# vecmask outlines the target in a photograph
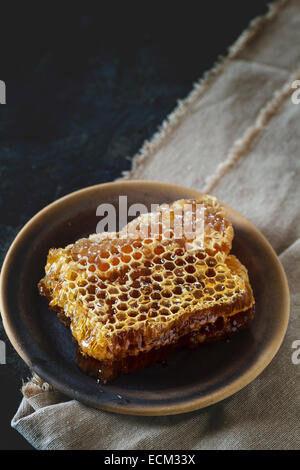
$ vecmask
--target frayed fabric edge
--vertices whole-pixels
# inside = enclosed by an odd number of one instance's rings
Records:
[[[247,128],[242,137],[241,137],[235,141],[225,160],[218,165],[215,172],[206,179],[203,192],[207,193],[211,192],[216,185],[223,177],[234,165],[238,161],[240,157],[246,154],[250,150],[269,122],[276,114],[280,109],[286,100],[294,91],[291,85],[294,80],[300,79],[300,69],[296,69],[289,78],[279,90],[275,91],[271,99],[259,112],[254,124]]]
[[[178,126],[189,110],[213,83],[218,76],[220,76],[224,69],[243,49],[262,29],[265,24],[273,20],[284,7],[288,4],[289,0],[278,0],[268,5],[270,10],[264,15],[258,16],[251,21],[247,29],[243,31],[234,44],[229,47],[227,56],[219,58],[213,67],[209,71],[205,72],[202,78],[193,85],[192,91],[188,94],[186,98],[182,100],[178,100],[176,108],[172,111],[159,127],[157,131],[150,140],[146,140],[137,154],[133,156],[131,170],[123,172],[121,177],[116,180],[135,179],[135,174],[140,168],[142,164],[157,151],[171,134]]]
[[[22,393],[25,398],[32,398],[32,397],[37,395],[40,393],[47,391],[54,391],[53,387],[38,376],[37,374],[33,373],[33,375],[31,379],[30,378],[28,382],[22,384],[22,390],[21,388]]]

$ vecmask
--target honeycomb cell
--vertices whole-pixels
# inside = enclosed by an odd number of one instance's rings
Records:
[[[186,277],[185,275],[185,281],[190,284],[194,284],[196,282],[196,278],[195,277],[191,275],[187,275]]]
[[[203,297],[204,293],[200,290],[196,290],[195,289],[194,294],[195,299],[201,299]]]
[[[124,311],[128,310],[127,304],[125,302],[121,302],[123,303],[119,303],[117,306],[117,309],[120,310]]]
[[[93,294],[93,296],[96,292],[96,288],[97,289],[95,285],[92,284],[88,286],[87,291],[89,294]],[[72,287],[75,288],[75,287],[76,286]]]
[[[124,313],[120,313],[119,315],[118,313],[116,317],[118,321],[122,322],[126,320],[126,314]]]
[[[165,308],[161,308],[159,311],[160,315],[168,316],[170,313],[169,309]]]
[[[220,292],[225,290],[225,286],[221,284],[217,284],[214,288],[216,292]]]
[[[127,314],[128,316],[133,318],[137,316],[139,313],[138,311],[134,310],[128,310]]]
[[[117,298],[112,296],[109,297],[105,299],[107,300],[105,301],[107,305],[112,305],[116,304],[117,300]],[[121,303],[120,305],[122,305]]]
[[[142,247],[142,243],[139,241],[134,241],[133,243],[133,247],[137,249],[141,248]]]
[[[214,290],[215,289],[211,288],[208,287],[204,289],[204,293],[210,295],[210,296],[214,294]]]
[[[230,281],[226,283],[226,287],[229,289],[233,289],[235,288],[235,284],[234,281]]]
[[[186,256],[185,255],[185,259],[188,264],[192,264],[196,263],[196,259],[197,260],[194,256],[190,255]]]
[[[105,262],[101,262],[99,265],[99,268],[101,272],[106,272],[110,267],[109,263]]]
[[[178,258],[175,260],[175,264],[178,266],[183,266],[187,263],[186,262],[185,260],[181,258]]]
[[[175,275],[178,277],[184,276],[185,273],[183,269],[179,268],[178,268],[174,270]]]
[[[154,300],[160,300],[161,298],[161,296],[159,292],[153,292],[151,295],[151,299]]]
[[[161,245],[159,245],[154,248],[154,253],[157,255],[162,255],[160,254],[164,253],[164,247]]]
[[[129,255],[121,255],[121,261],[124,263],[129,263],[131,260],[131,256]]]
[[[172,262],[167,262],[164,264],[164,268],[167,270],[171,271],[175,269],[175,264]]]
[[[170,298],[172,296],[172,292],[169,290],[165,290],[161,292],[161,296],[166,298]]]
[[[129,297],[127,293],[121,293],[123,294],[119,295],[118,299],[119,297],[119,301],[120,300],[124,302],[128,301]]]
[[[178,313],[180,309],[180,307],[176,306],[175,306],[171,308],[171,312],[174,314]]]
[[[141,292],[140,291],[136,289],[132,289],[129,293],[130,297],[137,298],[139,298],[141,296]]]
[[[213,269],[207,269],[205,273],[207,277],[214,277],[216,274],[215,270]]]
[[[196,268],[192,265],[189,265],[184,268],[187,273],[192,274],[196,272]]]
[[[216,266],[217,262],[215,258],[209,257],[208,258],[207,257],[205,261],[207,265],[207,266],[212,267]]]
[[[150,318],[156,318],[158,316],[158,312],[154,310],[150,310],[149,315]]]
[[[182,288],[179,286],[175,287],[173,290],[173,294],[177,295],[181,295],[182,293]]]
[[[128,254],[130,254],[133,250],[132,246],[130,245],[124,245],[121,249],[122,252]]]
[[[114,295],[112,294],[117,294],[119,293],[119,289],[116,287],[109,287],[108,289],[108,293]]]

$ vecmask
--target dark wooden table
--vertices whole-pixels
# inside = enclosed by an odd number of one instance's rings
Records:
[[[58,13],[44,7],[33,16],[24,17],[16,12],[11,16],[2,16],[0,38],[0,79],[5,81],[7,89],[7,105],[0,105],[0,163],[1,185],[0,193],[1,235],[0,256],[2,261],[11,242],[24,223],[48,203],[70,192],[89,185],[113,180],[130,168],[130,157],[136,153],[145,139],[150,138],[162,121],[174,108],[177,100],[186,96],[195,81],[213,65],[219,55],[223,55],[253,17],[266,11],[267,1],[222,1],[201,2],[201,9],[193,10],[192,4],[182,2],[179,8],[171,4],[163,9],[144,3],[140,11],[117,10],[113,14],[106,12],[92,16]],[[21,381],[31,375],[29,370],[10,345],[0,321],[0,340],[5,341],[7,352],[7,365],[0,365],[1,394],[0,399],[0,449],[31,449],[30,445],[9,425],[21,399]]]

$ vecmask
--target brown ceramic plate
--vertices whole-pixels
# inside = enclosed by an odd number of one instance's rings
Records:
[[[177,350],[169,358],[166,366],[158,364],[117,379],[110,384],[99,386],[96,381],[79,370],[75,361],[76,348],[69,331],[48,308],[47,301],[38,294],[37,283],[43,275],[47,253],[50,247],[62,247],[95,231],[98,220],[96,209],[100,203],[111,202],[118,208],[118,195],[128,195],[128,205],[137,202],[146,204],[168,202],[182,198],[191,198],[200,195],[197,191],[178,186],[146,181],[127,181],[98,185],[77,191],[47,206],[28,222],[15,239],[4,261],[1,278],[1,311],[6,332],[13,345],[22,358],[37,374],[67,395],[94,407],[120,413],[142,415],[164,415],[188,412],[213,404],[237,392],[258,376],[270,362],[278,350],[286,331],[289,313],[289,292],[284,271],[273,249],[261,233],[248,221],[234,210],[228,208],[228,214],[234,226],[235,234],[232,252],[247,266],[256,301],[256,314],[251,328],[238,334],[229,341],[203,345],[196,350]]]

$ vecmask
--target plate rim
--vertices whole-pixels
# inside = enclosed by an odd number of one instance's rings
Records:
[[[7,280],[13,255],[32,226],[54,208],[59,205],[85,193],[106,187],[129,186],[134,185],[146,187],[163,186],[177,190],[193,192],[198,196],[204,193],[197,190],[179,185],[156,181],[146,180],[119,180],[111,182],[103,183],[90,186],[71,192],[47,205],[30,218],[17,234],[6,253],[1,269],[0,284],[0,310],[5,331],[13,347],[19,355],[32,371],[37,373],[42,379],[52,384],[62,393],[70,397],[95,408],[116,413],[143,416],[157,416],[181,414],[194,411],[209,406],[227,398],[245,387],[257,377],[270,363],[277,353],[284,339],[288,325],[290,309],[290,298],[287,278],[283,267],[275,251],[270,243],[257,227],[237,211],[222,202],[225,208],[232,213],[244,224],[251,228],[256,234],[274,260],[277,268],[283,290],[282,327],[277,329],[275,335],[260,359],[255,361],[244,373],[239,375],[223,387],[207,395],[198,397],[190,401],[167,405],[151,405],[151,409],[145,406],[126,404],[126,406],[115,403],[108,405],[97,405],[86,399],[82,398],[67,384],[61,384],[52,374],[48,375],[38,366],[33,367],[30,363],[30,359],[22,349],[21,340],[16,333],[9,313],[9,300],[6,292]]]

